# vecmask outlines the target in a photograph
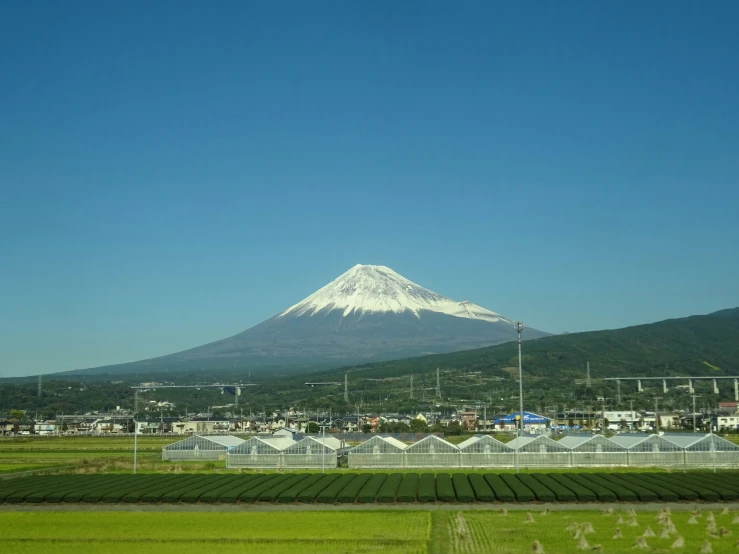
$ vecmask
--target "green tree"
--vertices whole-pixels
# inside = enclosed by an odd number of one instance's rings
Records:
[[[454,421],[449,424],[444,431],[446,435],[457,436],[462,434],[463,430],[462,426],[460,422]]]
[[[15,419],[20,421],[24,419],[25,419],[25,412],[22,410],[13,409],[15,410],[10,410],[9,415],[11,419]]]
[[[410,427],[412,432],[418,433],[427,432],[428,430],[428,426],[426,422],[421,419],[413,419],[410,423]]]
[[[317,423],[313,421],[309,421],[307,425],[306,430],[307,433],[318,433],[320,429]]]

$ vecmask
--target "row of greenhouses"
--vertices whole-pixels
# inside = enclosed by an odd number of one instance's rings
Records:
[[[612,466],[677,468],[684,467],[739,467],[739,446],[713,434],[636,435],[624,434],[608,438],[602,435],[583,435],[567,436],[557,441],[543,435],[519,437],[505,444],[488,435],[473,436],[455,445],[433,434],[411,444],[407,444],[391,437],[377,435],[348,450],[348,467],[353,468],[485,468],[608,467]],[[341,441],[333,437],[305,437],[297,442],[289,437],[256,436],[246,440],[229,436],[192,436],[163,448],[163,460],[225,460],[228,468],[245,468],[262,469],[335,468],[343,451]]]
[[[528,468],[547,467],[603,467],[616,466],[639,467],[739,467],[739,446],[713,434],[670,435],[619,435],[608,438],[602,435],[568,436],[556,441],[544,435],[519,437],[507,443],[503,443],[488,435],[474,436],[456,445],[432,435],[409,445],[388,437],[376,436],[350,450],[348,454],[349,468],[377,468],[520,467]]]
[[[338,456],[342,446],[342,442],[333,437],[306,437],[298,441],[282,436],[256,436],[245,440],[234,436],[201,436],[195,435],[162,448],[162,459],[172,461],[184,461],[225,460],[228,468],[278,469],[321,468],[335,468],[338,464]]]

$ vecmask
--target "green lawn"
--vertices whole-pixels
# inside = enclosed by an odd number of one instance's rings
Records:
[[[477,554],[516,554],[532,552],[532,544],[538,540],[547,554],[571,554],[585,549],[585,544],[568,527],[578,525],[585,531],[589,523],[593,532],[583,535],[588,551],[600,545],[595,551],[613,554],[641,552],[672,552],[699,553],[707,542],[715,554],[735,552],[739,525],[734,522],[737,514],[703,510],[696,518],[697,524],[689,524],[690,511],[669,514],[674,530],[661,539],[661,531],[669,526],[656,520],[657,512],[638,512],[634,518],[635,526],[628,525],[632,517],[625,510],[611,514],[594,511],[531,512],[532,520],[528,521],[527,512],[453,511],[397,511],[224,513],[118,512],[5,512],[0,532],[3,553],[104,553],[199,554],[203,551],[280,554],[380,553]],[[636,542],[649,528],[655,535],[644,538],[648,549],[634,549]],[[716,532],[709,531],[709,513],[714,517]],[[682,537],[685,545],[680,548],[672,548],[677,537]],[[613,538],[618,528],[621,538]]]

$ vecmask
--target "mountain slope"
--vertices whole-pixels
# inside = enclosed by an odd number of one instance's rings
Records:
[[[552,336],[531,340],[524,331],[523,364],[525,373],[529,375],[560,378],[584,378],[585,364],[590,361],[592,377],[684,375],[739,375],[739,308],[710,314],[670,320],[618,329]],[[500,372],[503,368],[518,367],[516,343],[507,343],[486,348],[365,365],[352,371],[376,378],[380,377],[433,370],[438,367]],[[329,376],[346,370],[325,373]]]
[[[503,316],[469,302],[458,302],[419,286],[384,266],[357,265],[305,299],[266,321],[234,336],[182,352],[148,360],[81,371],[85,373],[96,372],[127,372],[238,367],[253,369],[263,366],[318,364],[336,365],[463,350],[509,341],[515,338],[512,322]],[[530,336],[546,336],[543,332],[529,329]]]

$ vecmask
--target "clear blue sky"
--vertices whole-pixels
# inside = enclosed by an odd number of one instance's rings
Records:
[[[282,311],[357,263],[384,264],[426,287],[459,300],[469,300],[544,330],[555,332],[611,328],[739,306],[739,4],[735,2],[354,2],[0,2],[0,376],[42,373],[128,361],[169,353],[234,334]]]

